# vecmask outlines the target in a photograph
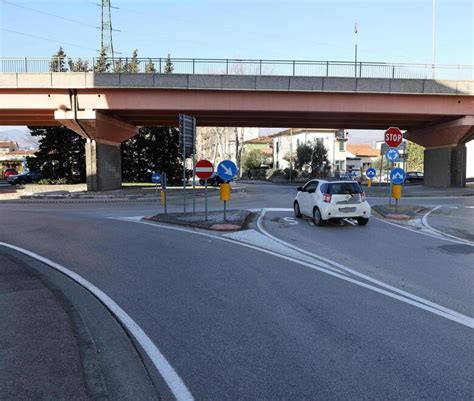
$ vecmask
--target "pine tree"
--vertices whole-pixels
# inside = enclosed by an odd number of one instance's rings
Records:
[[[128,59],[125,67],[125,71],[128,73],[137,73],[139,72],[139,68],[138,51],[139,50],[135,49],[132,54],[132,57],[129,62]]]
[[[165,62],[164,71],[165,74],[168,74],[173,73],[174,70],[174,66],[171,60],[170,55],[169,53],[168,56]]]
[[[33,170],[40,171],[45,179],[63,180],[68,183],[74,183],[85,182],[85,140],[74,132],[63,126],[57,127],[30,127],[31,135],[40,137],[39,142],[39,148],[35,158],[28,158],[27,162],[29,169]]]
[[[106,49],[102,47],[99,54],[99,58],[97,59],[96,64],[94,70],[94,72],[99,73],[103,73],[108,72],[110,68],[110,64],[107,60],[107,56]]]
[[[122,58],[119,58],[114,64],[113,68],[113,72],[116,73],[122,73],[126,71],[126,69],[125,71],[126,66],[123,62]]]
[[[50,71],[53,72],[66,72],[67,70],[65,60],[67,56],[62,47],[60,47],[56,53],[52,56],[50,63]]]
[[[150,58],[149,60],[145,65],[145,73],[155,73],[156,71],[155,65]]]
[[[88,60],[84,61],[80,58],[75,61],[71,59],[69,59],[68,63],[70,72],[88,72],[92,70],[89,68],[89,64]]]
[[[176,128],[168,127],[142,127],[136,136],[122,143],[122,176],[124,181],[137,182],[150,182],[152,172],[166,172],[169,183],[176,183],[180,182],[182,171],[182,158],[179,147],[179,132]]]
[[[321,172],[322,168],[326,165],[328,160],[327,157],[327,150],[321,140],[316,140],[315,144],[313,146],[311,160],[311,165],[312,173]]]

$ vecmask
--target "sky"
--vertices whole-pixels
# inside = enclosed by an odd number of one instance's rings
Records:
[[[240,0],[112,0],[112,26],[119,31],[113,34],[114,47],[123,58],[129,56],[137,48],[140,57],[164,57],[169,53],[173,57],[208,58],[232,58],[353,61],[354,57],[355,34],[353,26],[357,23],[358,61],[418,63],[432,63],[432,22],[433,0]],[[70,57],[91,57],[96,55],[100,45],[100,13],[99,0],[62,0],[50,1],[0,0],[0,57],[14,56],[50,57],[61,44]],[[474,64],[474,0],[436,0],[435,51],[437,64]]]

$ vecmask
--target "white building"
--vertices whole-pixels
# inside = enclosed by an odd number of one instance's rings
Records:
[[[293,161],[296,157],[296,151],[299,145],[304,144],[312,145],[315,141],[321,141],[327,150],[328,161],[333,172],[337,170],[341,171],[345,171],[346,167],[346,159],[347,155],[346,146],[347,136],[344,130],[328,129],[289,129],[270,135],[273,140],[273,167],[276,169],[282,169],[289,168],[290,164],[290,154]]]

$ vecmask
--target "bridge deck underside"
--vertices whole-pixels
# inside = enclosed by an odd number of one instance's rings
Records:
[[[389,126],[396,126],[407,130],[424,127],[459,118],[461,116],[439,116],[420,114],[362,113],[297,112],[293,111],[284,112],[254,111],[215,111],[186,109],[181,111],[171,110],[104,110],[109,116],[136,126],[178,126],[178,112],[196,116],[198,126],[231,126],[264,127],[322,128],[380,129],[385,129]],[[54,110],[38,110],[2,109],[0,113],[0,125],[56,126],[60,124],[54,117]]]

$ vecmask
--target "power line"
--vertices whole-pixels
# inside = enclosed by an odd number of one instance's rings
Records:
[[[75,44],[58,40],[53,39],[25,33],[12,30],[4,28],[0,28],[3,31],[33,38],[51,42],[58,43],[62,45],[66,45],[85,49],[90,50],[97,51],[97,49],[94,49]]]
[[[89,24],[82,21],[77,20],[50,13],[44,11],[29,7],[14,3],[6,0],[2,0],[3,3],[20,8],[35,12],[53,17],[78,24],[96,29],[98,29],[98,27],[94,25]]]

